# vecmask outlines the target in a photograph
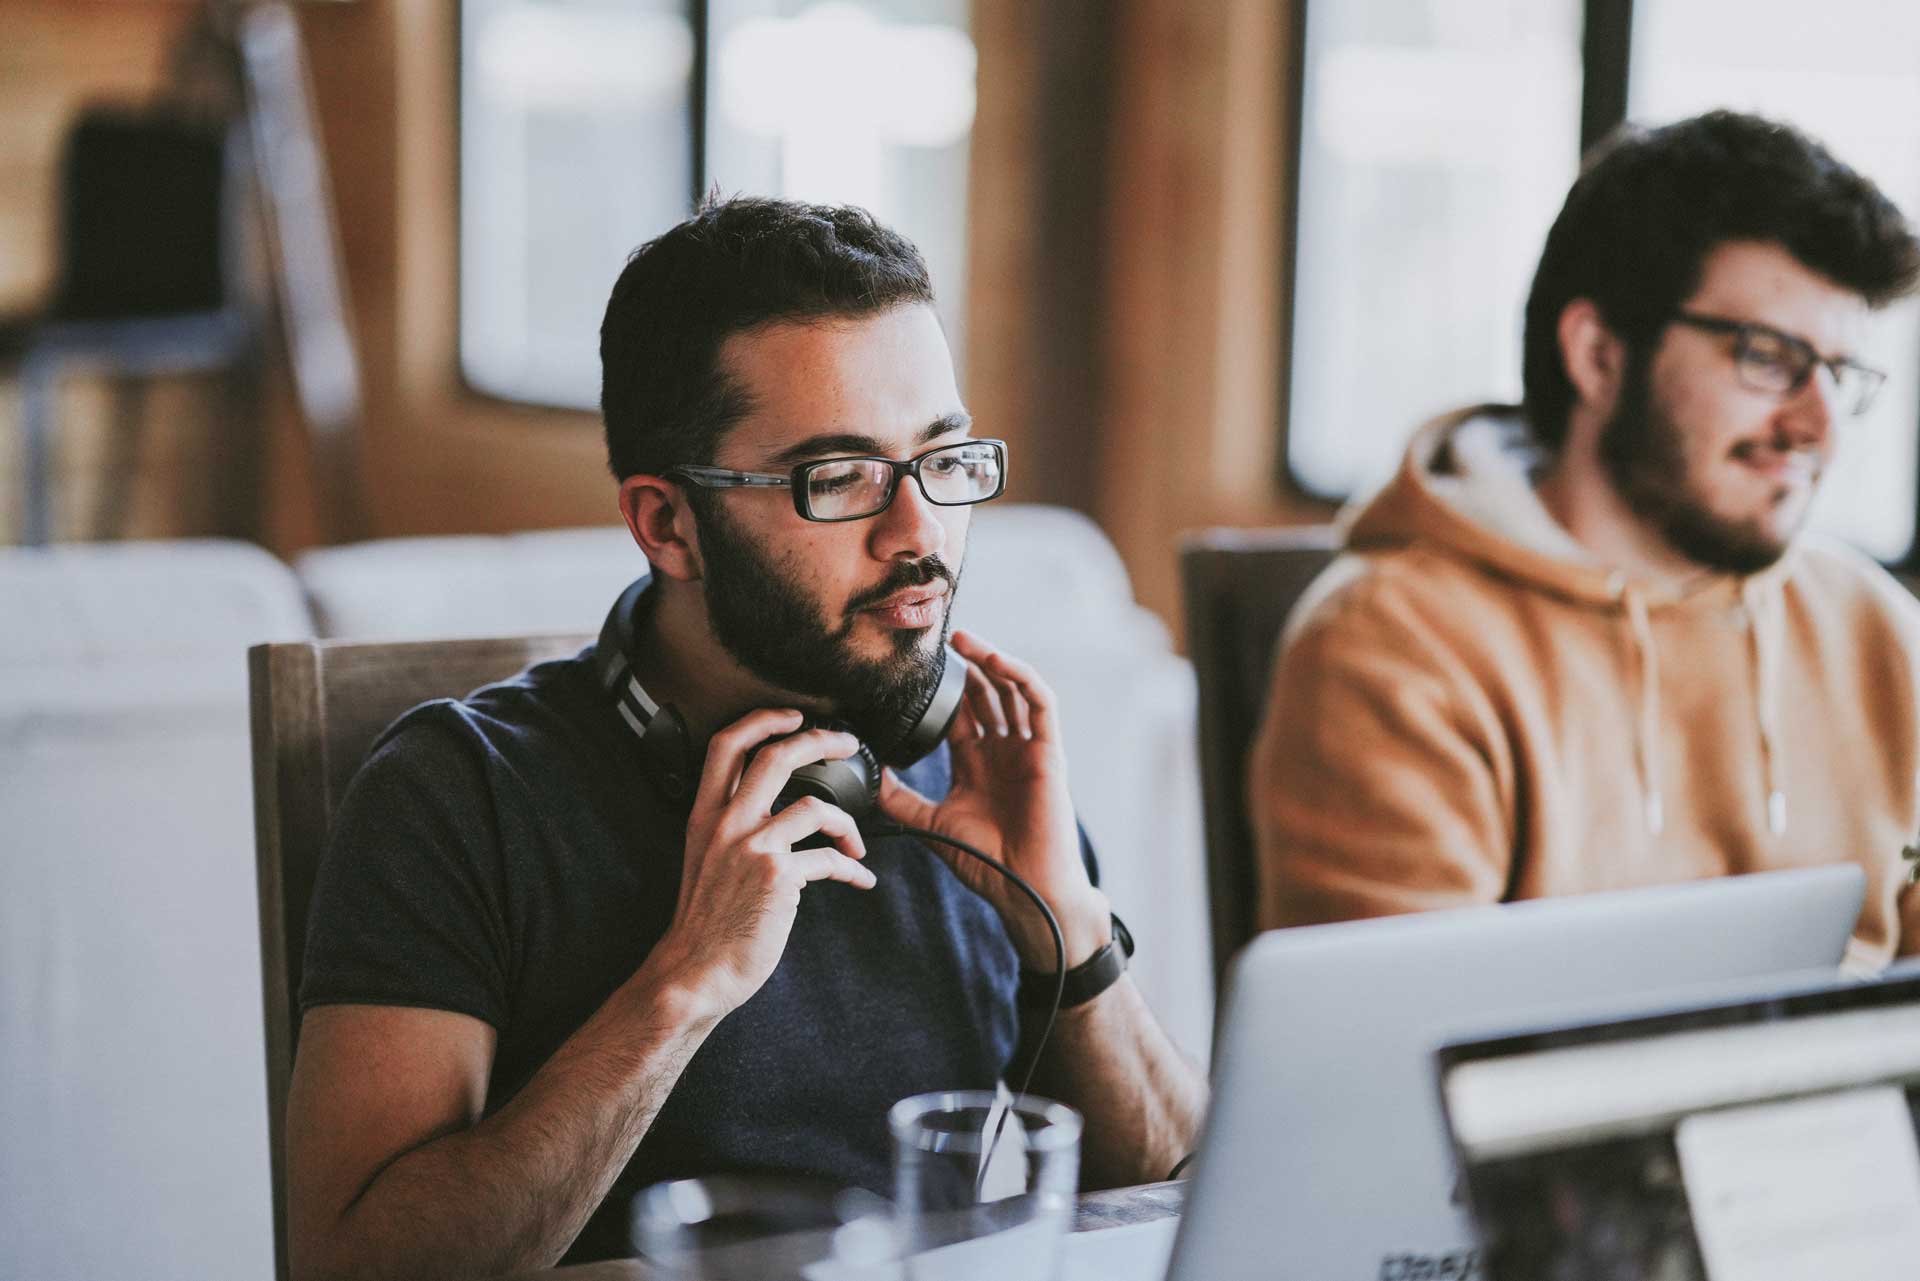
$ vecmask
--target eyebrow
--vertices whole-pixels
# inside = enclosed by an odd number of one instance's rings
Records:
[[[1833,354],[1824,351],[1807,338],[1762,322],[1745,322],[1753,327],[1798,345],[1812,354],[1816,361],[1827,364],[1841,364],[1866,368],[1856,357],[1856,353],[1851,350]]]
[[[839,455],[882,456],[887,452],[886,443],[873,436],[856,433],[823,433],[807,437],[789,445],[768,457],[765,465],[771,468],[789,466],[809,459]],[[971,416],[962,411],[941,416],[923,427],[916,435],[913,442],[917,446],[926,445],[944,436],[969,430],[972,425]]]
[[[1729,313],[1720,313],[1733,322],[1783,340],[1811,352],[1817,361],[1824,363],[1836,363],[1866,367],[1856,358],[1857,353],[1851,350],[1836,354],[1828,354],[1805,337],[1763,321],[1741,319]]]

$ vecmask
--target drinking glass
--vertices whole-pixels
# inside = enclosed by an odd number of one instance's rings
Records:
[[[701,1278],[795,1276],[826,1261],[855,1266],[889,1265],[895,1254],[891,1209],[882,1197],[858,1188],[844,1188],[823,1180],[756,1174],[678,1180],[652,1185],[635,1196],[632,1206],[633,1242],[654,1273],[670,1277]]]
[[[1035,1096],[975,1090],[916,1095],[895,1104],[888,1117],[894,1143],[895,1220],[908,1281],[932,1281],[989,1276],[996,1281],[1048,1281],[1055,1276],[1076,1193],[1082,1117],[1069,1106]]]

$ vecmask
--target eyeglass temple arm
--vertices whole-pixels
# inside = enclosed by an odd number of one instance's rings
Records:
[[[765,473],[753,473],[694,466],[683,466],[673,470],[702,487],[720,488],[731,487],[788,487],[792,482],[789,477]]]

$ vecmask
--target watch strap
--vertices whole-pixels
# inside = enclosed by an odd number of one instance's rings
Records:
[[[1090,1002],[1114,984],[1126,971],[1135,946],[1132,935],[1117,914],[1112,914],[1112,939],[1083,962],[1067,971],[1059,1008],[1066,1009]],[[1034,971],[1022,967],[1018,999],[1023,1006],[1046,1007],[1051,1005],[1058,980],[1055,974]]]

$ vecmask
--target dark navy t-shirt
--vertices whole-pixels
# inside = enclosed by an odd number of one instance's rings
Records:
[[[487,1021],[499,1034],[485,1111],[497,1111],[636,969],[671,922],[682,868],[685,814],[646,779],[634,736],[599,689],[591,651],[538,665],[507,682],[409,711],[384,734],[344,797],[311,904],[300,1005],[391,1004],[453,1010]],[[801,1173],[888,1192],[890,1153],[885,1112],[899,1098],[934,1089],[993,1088],[1018,1043],[1017,958],[998,916],[917,840],[869,839],[867,863],[879,882],[869,892],[825,880],[806,887],[781,962],[761,991],[722,1021],[699,1050],[565,1263],[628,1254],[627,1215],[632,1193],[660,1179],[752,1170]],[[937,800],[951,783],[945,745],[903,777]]]

